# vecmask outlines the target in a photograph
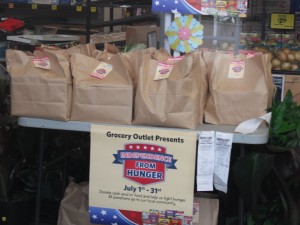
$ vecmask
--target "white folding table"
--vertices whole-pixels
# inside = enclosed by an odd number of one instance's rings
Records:
[[[90,132],[92,122],[68,121],[60,121],[45,119],[22,117],[18,117],[18,125],[25,127],[38,128],[40,129],[39,146],[39,157],[38,174],[37,189],[35,209],[35,225],[39,225],[40,214],[41,192],[43,162],[44,144],[44,129],[50,129],[70,131]],[[219,125],[201,124],[198,129],[194,130],[195,132],[200,131],[218,131],[233,134],[233,143],[240,144],[240,155],[243,156],[245,144],[255,145],[264,144],[268,143],[268,127],[262,127],[258,129],[258,130],[251,134],[242,134],[234,132],[235,126]],[[244,215],[243,200],[240,196],[239,201],[239,225],[244,225]],[[152,129],[154,128],[176,130],[185,131],[183,130],[192,131],[187,129],[174,128],[156,127],[147,126],[147,128]],[[125,126],[131,127],[135,125],[117,125],[120,126]],[[103,125],[109,125],[114,126],[115,124],[101,124]],[[102,125],[98,123],[94,123],[100,125]]]

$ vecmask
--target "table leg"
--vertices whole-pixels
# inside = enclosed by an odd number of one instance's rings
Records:
[[[69,133],[65,132],[64,135],[64,142],[65,154],[66,152],[64,159],[64,163],[62,177],[62,184],[61,197],[63,198],[65,191],[66,188],[69,182],[68,169],[69,171],[69,150]]]
[[[239,192],[238,203],[238,217],[239,221],[238,224],[240,225],[244,225],[245,216],[244,213],[244,202],[241,194]],[[244,144],[240,144],[240,157],[243,157],[245,154],[245,146]]]
[[[38,168],[37,187],[36,195],[35,210],[35,220],[34,224],[37,225],[39,225],[40,216],[41,198],[41,189],[42,183],[43,165],[43,161],[44,147],[45,131],[44,129],[40,129],[39,134],[39,147],[38,151],[39,151],[38,164]]]

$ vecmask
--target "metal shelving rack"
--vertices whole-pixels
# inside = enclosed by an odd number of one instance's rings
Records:
[[[74,25],[80,25],[84,26],[85,30],[86,42],[89,43],[91,34],[93,29],[105,27],[113,27],[113,26],[130,24],[135,22],[148,21],[152,20],[159,21],[157,15],[150,13],[145,15],[137,16],[132,16],[132,17],[113,20],[113,11],[112,9],[117,7],[150,8],[152,4],[146,4],[143,2],[134,1],[110,0],[112,1],[104,0],[100,0],[95,2],[90,0],[86,0],[83,4],[79,5],[58,5],[36,4],[14,3],[0,3],[0,9],[4,9],[8,11],[7,14],[16,10],[20,10],[26,12],[33,12],[37,10],[42,12],[46,15],[50,15],[56,13],[60,13],[66,11],[71,11],[75,15],[79,15],[85,18],[85,22],[82,24],[73,23],[65,22],[67,23],[59,22],[57,23],[62,25],[66,24],[70,26]],[[110,8],[110,16],[111,20],[109,21],[92,22],[92,8],[103,8],[105,7]]]

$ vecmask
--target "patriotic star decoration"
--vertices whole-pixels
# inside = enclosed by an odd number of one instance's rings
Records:
[[[135,149],[139,149],[142,147],[139,145],[134,145],[136,146],[130,145],[129,144],[129,148],[132,149],[135,147]],[[146,146],[147,145],[143,146],[143,149],[147,150],[149,148]],[[151,149],[152,151],[156,149],[152,146],[150,149]],[[163,149],[159,148],[158,147],[158,151],[161,151]]]
[[[167,39],[172,49],[180,52],[187,53],[192,51],[199,47],[199,45],[202,45],[203,41],[203,32],[204,26],[199,23],[194,17],[193,19],[193,15],[186,15],[184,16],[176,17],[169,27],[168,28],[166,32]]]
[[[117,209],[106,208],[94,207],[90,207],[90,222],[94,224],[99,224],[120,225],[134,225],[141,224],[142,220],[142,217],[141,212],[129,211],[121,211]]]
[[[156,6],[160,4],[160,2],[159,1],[155,1],[155,4]]]
[[[97,219],[98,218],[97,215],[92,215],[93,219]]]

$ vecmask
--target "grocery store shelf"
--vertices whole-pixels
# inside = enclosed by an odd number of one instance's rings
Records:
[[[31,25],[47,24],[51,21],[56,20],[55,24],[61,26],[69,26],[78,27],[84,31],[79,33],[85,34],[87,43],[91,42],[90,41],[90,35],[95,32],[98,32],[98,30],[94,31],[93,28],[97,29],[104,27],[111,27],[119,25],[131,24],[136,22],[149,21],[153,21],[159,22],[158,15],[150,13],[145,15],[135,16],[119,19],[99,22],[94,19],[98,16],[97,11],[100,8],[108,7],[112,8],[123,7],[151,7],[151,0],[103,0],[95,1],[91,0],[87,0],[79,5],[60,5],[42,4],[10,3],[0,3],[0,9],[5,9],[6,15],[21,15],[31,16],[30,21],[27,17],[25,19],[29,20]],[[74,24],[67,20],[58,20],[56,17],[57,15],[69,17],[76,18]],[[78,20],[79,17],[84,17],[84,20]],[[112,16],[113,11],[109,12]]]
[[[286,71],[272,70],[272,74],[276,74],[289,75],[300,75],[300,71]]]
[[[59,5],[46,4],[26,3],[5,3],[1,2],[0,4],[0,8],[5,8],[11,10],[17,9],[46,10],[52,11],[61,10],[70,10],[74,9],[74,11],[79,12],[85,11],[88,8],[87,5],[90,2],[85,2],[80,4],[74,5],[69,5],[65,4]],[[90,7],[139,7],[146,8],[151,7],[151,1],[132,1],[128,0],[124,1],[120,0],[105,0],[101,1],[91,1],[90,3]]]

